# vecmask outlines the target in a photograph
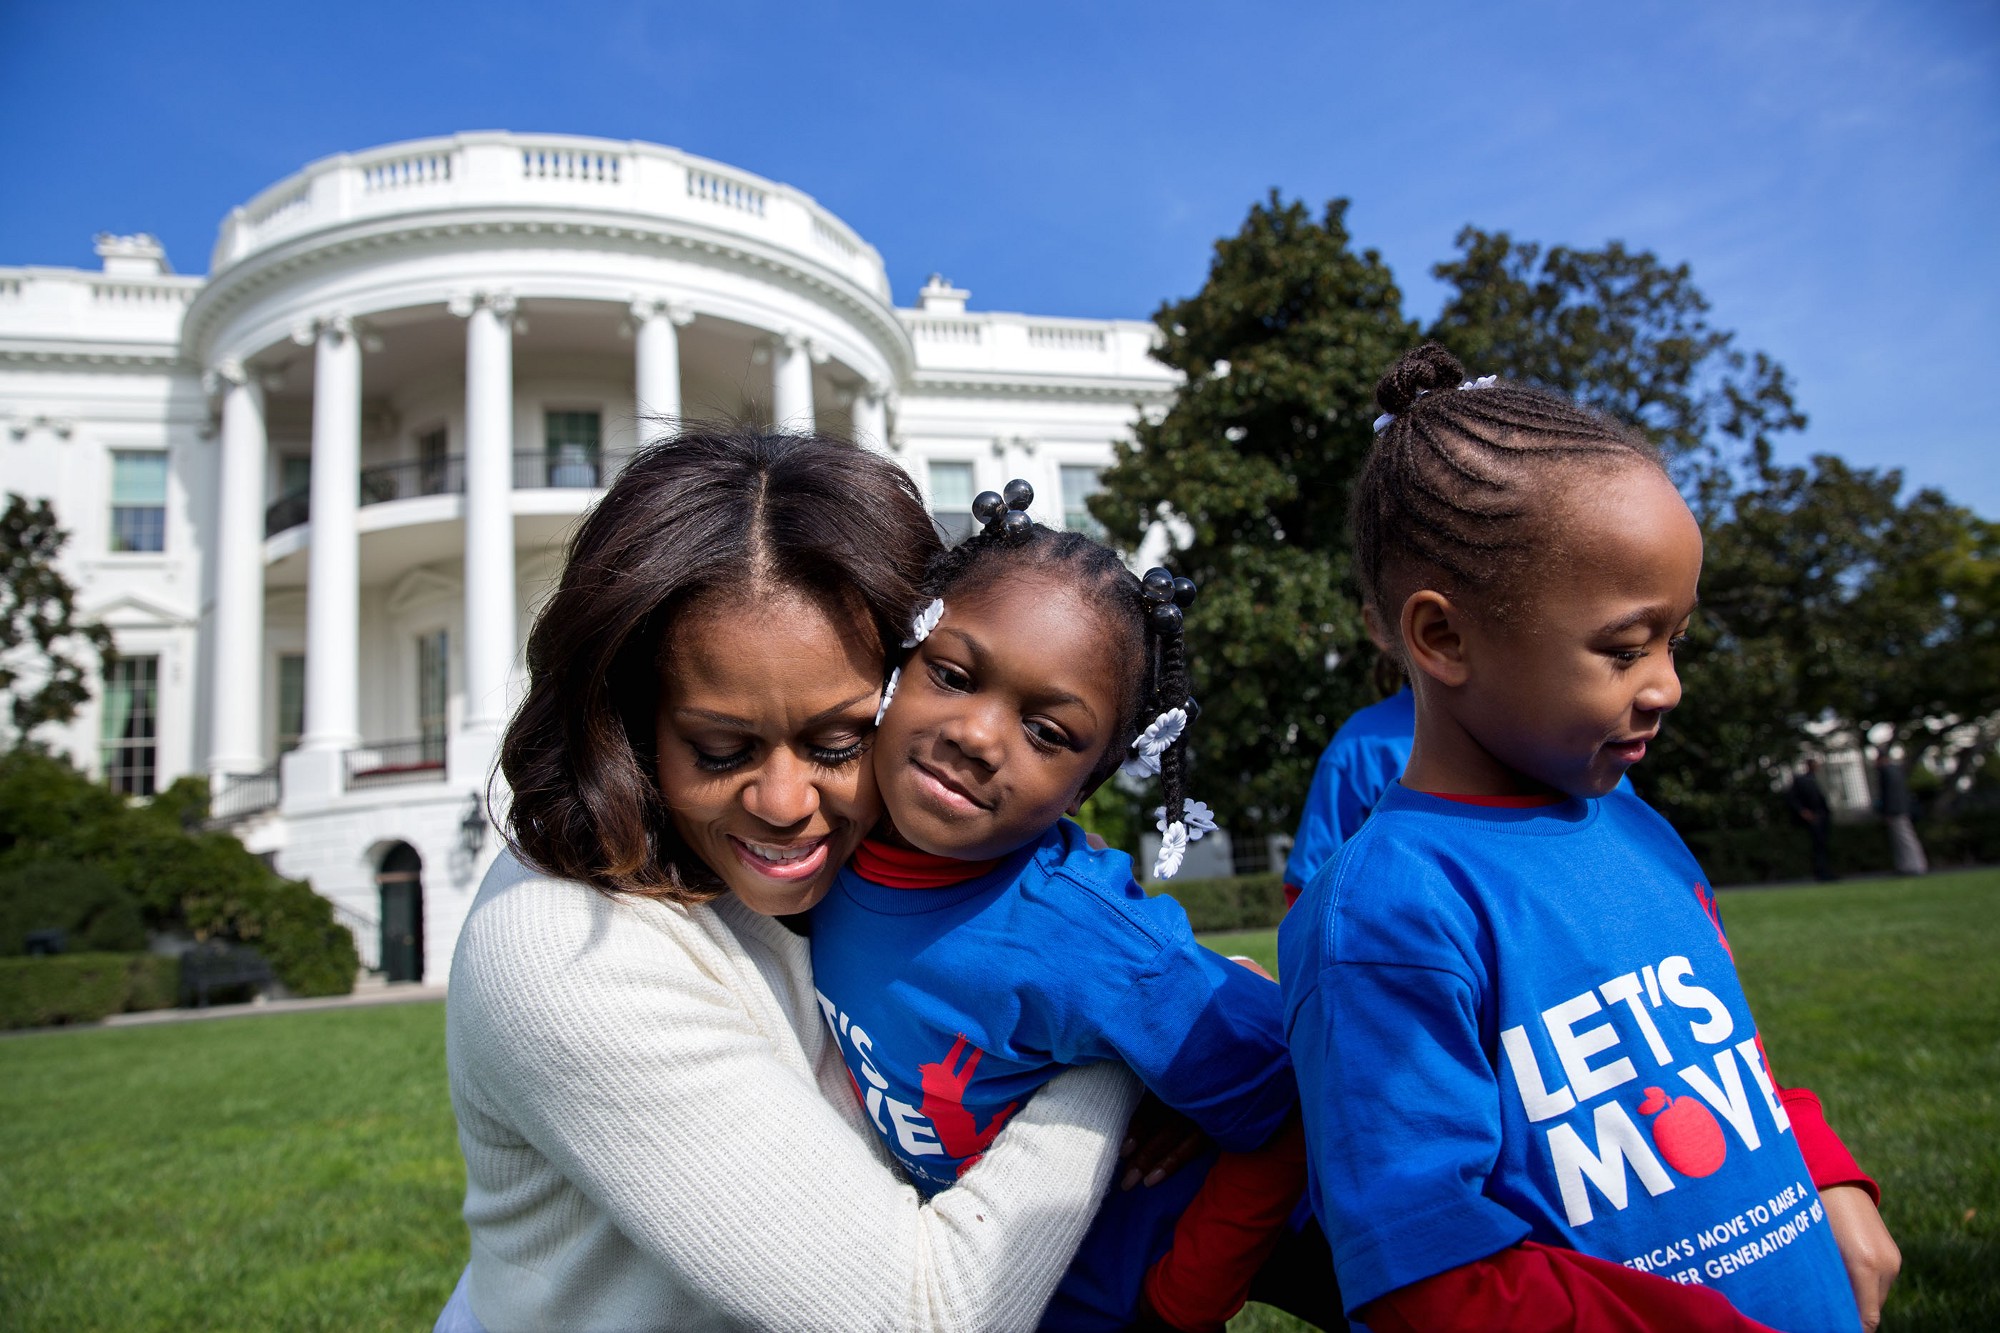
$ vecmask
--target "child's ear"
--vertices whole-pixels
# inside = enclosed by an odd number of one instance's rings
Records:
[[[1399,624],[1405,651],[1411,670],[1421,671],[1447,687],[1461,687],[1469,677],[1468,643],[1464,630],[1464,612],[1442,593],[1428,588],[1412,593],[1404,602]]]
[[[1065,812],[1069,816],[1073,818],[1080,814],[1081,806],[1088,801],[1110,776],[1105,776],[1080,787],[1074,799]]]

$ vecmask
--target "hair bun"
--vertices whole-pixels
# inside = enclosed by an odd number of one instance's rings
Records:
[[[1375,398],[1382,411],[1401,415],[1421,394],[1447,389],[1456,389],[1466,378],[1463,366],[1447,349],[1437,342],[1427,342],[1404,354],[1378,383],[1375,390]]]

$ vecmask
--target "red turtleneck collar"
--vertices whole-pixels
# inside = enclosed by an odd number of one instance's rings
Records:
[[[862,841],[853,858],[851,867],[864,878],[886,887],[898,889],[928,889],[948,887],[969,881],[989,872],[1000,864],[1000,858],[988,860],[959,860],[912,849],[899,848],[875,839]]]

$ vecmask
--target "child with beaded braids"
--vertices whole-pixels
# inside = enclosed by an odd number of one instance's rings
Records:
[[[1377,439],[1354,496],[1357,573],[1414,685],[1416,736],[1406,769],[1337,858],[1316,875],[1280,930],[1281,976],[1309,1146],[1310,1196],[1331,1243],[1347,1310],[1372,1330],[1854,1330],[1875,1319],[1898,1259],[1876,1211],[1877,1190],[1826,1126],[1813,1094],[1775,1085],[1702,869],[1668,824],[1620,784],[1682,697],[1673,659],[1695,606],[1703,539],[1653,450],[1623,427],[1552,395],[1490,377],[1472,382],[1446,350],[1429,344],[1406,355],[1378,385]]]
[[[887,684],[871,757],[887,816],[812,914],[814,986],[868,1116],[920,1191],[951,1186],[1036,1089],[1066,1066],[1117,1059],[1224,1150],[1144,1189],[1112,1190],[1043,1320],[1043,1329],[1220,1328],[1249,1295],[1341,1327],[1329,1257],[1303,1207],[1304,1161],[1276,985],[1198,945],[1178,904],[1138,889],[1125,853],[1093,849],[1068,815],[1120,768],[1162,778],[1160,876],[1173,874],[1189,842],[1213,828],[1205,806],[1186,797],[1185,731],[1194,714],[1185,668],[1181,618],[1195,585],[1158,568],[1138,580],[1102,545],[1030,521],[1031,486],[1020,480],[974,501],[983,530],[943,556],[929,580],[934,597],[905,644],[914,651]]]

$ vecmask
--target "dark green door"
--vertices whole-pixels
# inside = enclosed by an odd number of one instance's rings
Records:
[[[378,879],[381,899],[380,922],[380,964],[388,982],[422,981],[424,956],[421,858],[408,844],[399,844],[385,856]]]

